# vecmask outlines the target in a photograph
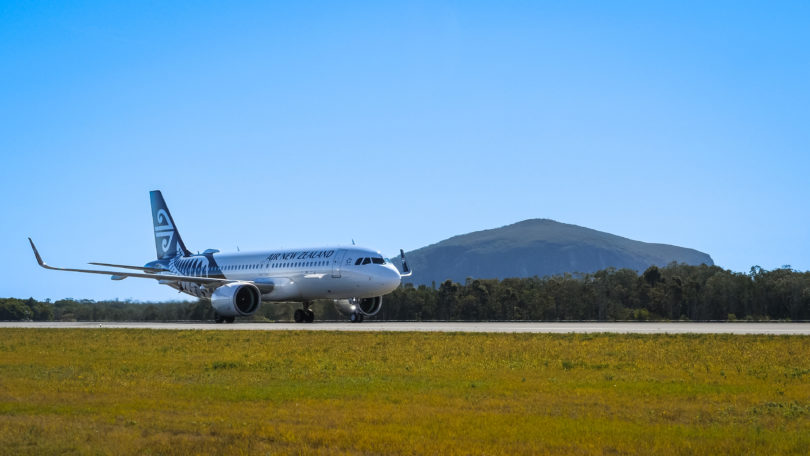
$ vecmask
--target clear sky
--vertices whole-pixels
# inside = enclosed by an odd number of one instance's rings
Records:
[[[254,250],[357,242],[390,256],[456,235],[533,218],[551,218],[639,240],[679,245],[708,252],[719,266],[740,272],[752,267],[810,269],[810,186],[810,2],[536,2],[138,2],[0,2],[0,189],[5,207],[0,222],[4,261],[0,262],[0,297],[173,299],[184,296],[148,280],[111,281],[106,277],[38,269],[25,237],[32,236],[48,263],[79,268],[89,260],[140,265],[154,258],[148,191],[161,188],[189,249]]]

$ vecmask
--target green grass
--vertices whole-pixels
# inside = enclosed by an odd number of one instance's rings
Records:
[[[750,336],[576,335],[273,332],[243,331],[56,330],[2,329],[0,341],[0,454],[280,454],[809,454],[810,445],[810,339],[801,337]]]

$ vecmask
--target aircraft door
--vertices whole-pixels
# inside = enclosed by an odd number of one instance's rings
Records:
[[[341,278],[341,268],[344,257],[346,253],[346,249],[338,250],[332,260],[332,278]]]

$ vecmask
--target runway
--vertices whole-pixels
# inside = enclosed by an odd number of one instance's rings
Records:
[[[539,333],[556,334],[581,333],[662,334],[708,334],[810,335],[810,323],[772,322],[755,323],[741,322],[541,322],[367,322],[356,324],[345,322],[318,322],[309,324],[238,322],[229,324],[190,322],[0,322],[0,329],[6,328],[105,329],[197,330],[301,331],[436,332],[502,333]]]

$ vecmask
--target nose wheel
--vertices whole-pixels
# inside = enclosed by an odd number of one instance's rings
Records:
[[[350,321],[353,323],[359,323],[364,321],[364,315],[360,313],[356,312],[352,312],[350,316]]]

